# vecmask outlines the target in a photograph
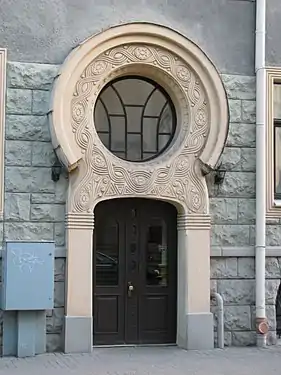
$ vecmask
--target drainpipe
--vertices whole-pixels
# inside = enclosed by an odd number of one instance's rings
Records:
[[[265,267],[266,237],[265,233],[266,225],[266,126],[266,89],[265,54],[265,40],[266,18],[266,0],[256,0],[256,32],[255,55],[256,89],[256,235],[255,250],[256,272],[255,276],[256,282],[256,322],[257,346],[263,347],[266,346],[266,335],[268,331],[268,327],[265,310]]]
[[[217,318],[218,324],[217,328],[218,340],[218,347],[222,349],[224,348],[224,305],[222,296],[218,293],[214,293],[216,292],[212,293],[211,298],[216,300],[217,310]]]

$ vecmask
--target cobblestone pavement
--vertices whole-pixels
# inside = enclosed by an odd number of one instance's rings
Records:
[[[93,354],[78,354],[74,355],[54,354],[47,354],[25,359],[9,358],[0,358],[0,374],[11,375],[21,374],[22,375],[67,375],[172,375],[248,375],[252,374],[257,375],[265,375],[281,374],[281,346],[264,349],[252,348],[231,348],[222,350],[218,349],[210,351],[186,351],[173,347],[155,347],[151,348],[147,347],[129,348],[112,348],[94,349]]]

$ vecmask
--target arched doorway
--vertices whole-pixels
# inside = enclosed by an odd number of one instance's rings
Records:
[[[143,199],[116,199],[102,202],[98,204],[95,210],[96,224],[94,234],[93,300],[94,344],[99,345],[176,343],[177,270],[177,209],[169,203],[159,201]]]
[[[219,75],[212,63],[196,45],[178,33],[162,26],[144,23],[135,23],[111,28],[88,39],[70,54],[57,77],[52,97],[50,116],[52,142],[58,156],[70,172],[66,219],[67,265],[65,321],[65,352],[91,351],[93,341],[93,297],[92,268],[94,216],[94,209],[100,202],[115,199],[129,199],[142,198],[170,202],[177,207],[178,278],[177,283],[177,325],[176,344],[187,349],[204,349],[213,347],[213,318],[210,312],[210,222],[208,192],[205,178],[206,172],[215,167],[224,146],[228,129],[228,110],[226,94]],[[126,126],[131,109],[125,111],[126,115],[114,111],[106,113],[107,121],[101,122],[96,119],[94,113],[99,100],[109,86],[122,85],[137,76],[143,87],[154,88],[162,93],[168,104],[164,108],[162,114],[145,113],[147,106],[143,106],[139,111],[142,130],[131,130]],[[123,137],[114,144],[109,138],[117,127],[110,128],[113,116],[117,121],[125,121]],[[144,135],[147,129],[152,130],[153,126],[145,127],[145,122],[156,123],[154,137]],[[138,95],[141,91],[135,84],[133,92]],[[107,130],[102,134],[101,124],[107,124]],[[124,101],[128,108],[132,103]],[[134,101],[134,113],[138,111]]]

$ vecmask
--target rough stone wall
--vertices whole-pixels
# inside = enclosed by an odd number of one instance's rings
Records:
[[[6,137],[5,148],[5,199],[4,226],[2,223],[3,240],[24,240],[37,241],[46,240],[55,241],[57,249],[64,246],[64,224],[66,191],[68,183],[67,178],[61,174],[59,182],[53,182],[51,178],[51,167],[55,160],[55,155],[50,140],[50,135],[47,117],[50,90],[59,67],[54,65],[9,63],[7,69]],[[62,345],[61,331],[64,312],[64,258],[56,258],[55,263],[55,309],[47,312],[47,344],[48,350],[52,351],[61,349]]]
[[[229,133],[224,151],[220,161],[226,171],[225,180],[221,186],[214,186],[212,176],[208,176],[210,199],[210,211],[212,219],[211,241],[212,247],[211,272],[212,290],[221,293],[225,303],[225,345],[255,345],[255,261],[254,257],[255,233],[255,97],[255,77],[236,76],[222,75],[229,102],[230,120]],[[275,315],[275,301],[281,275],[279,258],[267,258],[266,265],[266,296],[267,312],[270,326],[269,343],[273,343],[275,339],[276,320]],[[278,246],[281,237],[280,228],[275,221],[267,224],[267,246]],[[212,312],[217,311],[213,305]]]
[[[211,282],[213,291],[217,291],[222,294],[224,302],[225,336],[225,345],[244,346],[255,345],[256,341],[255,326],[255,259],[252,257],[213,257],[211,260]],[[281,273],[281,258],[270,257],[266,259],[266,312],[269,324],[268,344],[275,344],[276,338],[276,323],[275,304],[276,296],[280,281]],[[215,326],[216,324],[216,308],[213,303],[212,311],[215,315]]]

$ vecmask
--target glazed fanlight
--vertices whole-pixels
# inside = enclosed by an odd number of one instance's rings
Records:
[[[169,146],[173,139],[176,128],[176,114],[173,103],[163,88],[152,81],[138,76],[130,76],[121,78],[109,83],[102,91],[97,100],[94,113],[94,124],[98,134],[102,142],[113,154],[122,159],[134,162],[148,161],[162,154]]]

